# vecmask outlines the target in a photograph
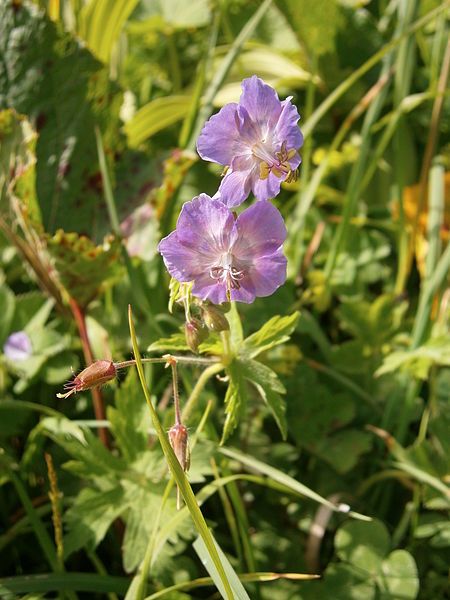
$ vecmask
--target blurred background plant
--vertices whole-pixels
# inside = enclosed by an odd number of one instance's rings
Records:
[[[449,269],[450,119],[448,85],[450,62],[449,1],[403,0],[87,0],[0,0],[0,343],[0,513],[0,592],[6,597],[207,598],[216,585],[225,598],[437,599],[445,596],[449,555],[450,306]],[[293,94],[305,139],[300,179],[285,186],[275,203],[288,223],[289,282],[273,296],[228,312],[234,346],[225,350],[215,332],[198,349],[218,364],[179,366],[181,401],[192,440],[190,483],[215,538],[220,562],[233,590],[231,597],[211,564],[211,547],[202,543],[200,516],[188,517],[192,502],[178,512],[166,464],[135,370],[121,371],[117,382],[58,401],[56,394],[73,373],[97,359],[127,360],[132,352],[126,305],[133,306],[138,345],[146,356],[188,353],[183,333],[184,313],[176,305],[168,312],[168,278],[156,249],[159,239],[173,229],[182,203],[201,192],[216,192],[220,168],[198,161],[194,143],[205,120],[220,106],[239,97],[241,79],[255,73],[276,88],[281,98]],[[159,421],[167,431],[174,423],[170,369],[144,361],[143,369]],[[301,581],[303,573],[322,573],[320,581]]]

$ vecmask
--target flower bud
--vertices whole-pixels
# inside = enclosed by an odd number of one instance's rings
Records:
[[[192,352],[197,353],[199,345],[207,338],[209,334],[208,329],[197,319],[193,318],[185,323],[185,332],[186,342],[188,346]]]
[[[179,462],[184,472],[189,469],[190,456],[189,458],[188,435],[187,428],[181,424],[176,424],[169,430],[168,434],[170,443]]]
[[[97,360],[82,371],[71,381],[67,382],[64,386],[64,389],[69,390],[64,394],[57,394],[57,398],[66,398],[75,393],[93,388],[104,384],[115,379],[117,372],[116,368],[113,362],[108,360]]]
[[[226,331],[230,329],[229,323],[224,314],[221,308],[211,305],[207,305],[203,307],[203,318],[204,322],[209,330],[216,332]]]

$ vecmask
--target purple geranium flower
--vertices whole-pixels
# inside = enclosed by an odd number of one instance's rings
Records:
[[[23,331],[19,331],[11,334],[5,342],[3,350],[6,357],[11,361],[23,361],[30,357],[32,352],[32,345],[29,336]]]
[[[297,123],[300,118],[297,109],[291,102],[291,97],[281,102],[275,90],[261,80],[256,75],[242,82],[242,92],[239,103],[227,104],[207,121],[198,139],[197,148],[198,152],[203,159],[221,164],[228,168],[219,188],[220,199],[229,206],[237,206],[245,200],[251,191],[258,200],[267,200],[279,194],[281,182],[294,180],[301,160],[297,150],[302,146],[303,138]]]
[[[258,202],[244,211],[236,218],[228,207],[218,199],[211,199],[207,194],[203,194],[184,204],[178,220],[176,230],[160,242],[159,248],[169,273],[180,282],[193,282],[192,293],[196,296],[217,304],[232,300],[248,303],[253,302],[256,296],[269,296],[284,283],[286,276],[286,259],[282,251],[282,245],[286,238],[286,229],[280,212],[269,202]]]

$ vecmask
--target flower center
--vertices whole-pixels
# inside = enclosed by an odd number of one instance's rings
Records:
[[[228,254],[222,258],[220,265],[216,265],[210,268],[209,273],[210,277],[218,283],[226,283],[228,296],[230,295],[231,290],[237,290],[241,288],[240,281],[245,277],[245,271],[237,268],[232,264],[233,260],[232,255]]]
[[[270,153],[264,142],[260,142],[252,146],[252,152],[254,156],[260,160],[260,179],[267,179],[271,171],[276,177],[281,177],[286,174],[285,181],[289,183],[297,179],[297,170],[292,170],[291,166],[289,162],[295,155],[297,151],[294,148],[287,150],[286,140],[282,144],[280,151],[275,153],[275,157]]]

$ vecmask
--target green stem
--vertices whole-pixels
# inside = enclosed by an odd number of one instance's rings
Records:
[[[232,589],[228,580],[215,543],[201,511],[198,505],[194,494],[187,478],[170,444],[166,434],[159,420],[155,407],[153,406],[146,382],[136,336],[132,315],[131,306],[129,306],[128,316],[131,339],[136,362],[136,366],[143,391],[159,441],[176,483],[190,512],[193,521],[198,532],[202,539],[221,580],[228,600],[233,600],[233,594]]]

